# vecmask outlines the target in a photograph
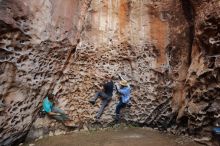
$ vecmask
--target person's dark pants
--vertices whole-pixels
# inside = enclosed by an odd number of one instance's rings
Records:
[[[115,110],[116,114],[116,120],[119,120],[120,118],[120,110],[126,106],[126,103],[123,103],[121,97],[120,100],[116,107],[116,112]]]
[[[89,101],[93,101],[95,103],[98,98],[101,97],[102,101],[101,106],[96,116],[97,119],[100,118],[104,110],[104,109],[108,104],[111,100],[111,97],[113,96],[110,96],[103,92],[97,92],[94,98]]]
[[[53,107],[52,110],[52,112],[61,114],[59,115],[52,115],[52,119],[53,118],[61,122],[63,122],[67,120],[69,120],[68,116],[66,115],[64,111],[57,107]]]

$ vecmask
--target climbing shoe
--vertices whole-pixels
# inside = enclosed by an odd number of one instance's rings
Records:
[[[120,119],[120,115],[118,114],[116,114],[114,118],[114,119],[117,123]]]
[[[93,100],[89,100],[89,101],[93,106],[95,103],[95,101]]]

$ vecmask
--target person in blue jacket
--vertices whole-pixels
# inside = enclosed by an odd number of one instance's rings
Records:
[[[122,80],[118,83],[122,86],[119,88],[120,87],[116,85],[116,89],[117,91],[120,95],[119,102],[116,107],[116,112],[115,110],[116,115],[115,119],[117,122],[120,118],[120,110],[125,107],[128,103],[130,99],[131,90],[129,85],[127,81],[126,80]]]

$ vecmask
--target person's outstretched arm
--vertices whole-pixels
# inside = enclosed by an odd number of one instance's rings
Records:
[[[118,93],[120,88],[118,84],[119,83],[115,83],[116,90]]]
[[[59,85],[55,87],[53,93],[56,97],[57,93],[61,91],[62,87],[63,86]]]

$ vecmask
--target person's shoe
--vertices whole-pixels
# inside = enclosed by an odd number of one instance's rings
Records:
[[[93,100],[89,100],[89,101],[93,106],[95,103],[95,101]]]
[[[66,121],[63,123],[66,127],[77,128],[79,126],[75,125],[72,121]]]

